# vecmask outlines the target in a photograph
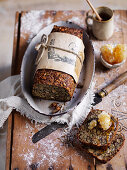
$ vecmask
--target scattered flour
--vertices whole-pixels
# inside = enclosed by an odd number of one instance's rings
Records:
[[[127,104],[125,103],[125,99],[127,95],[127,87],[126,85],[122,85],[120,86],[112,91],[112,92],[109,93],[108,96],[104,97],[102,101],[102,102],[97,105],[96,106],[96,107],[100,107],[100,109],[107,109],[105,110],[110,109],[107,111],[111,112],[111,109],[114,108],[122,112],[122,111],[125,112],[127,111]],[[124,108],[123,106],[124,104]],[[118,104],[119,103],[121,104]]]
[[[47,18],[43,18],[43,21],[42,18],[45,14],[45,11],[44,10],[38,11],[33,11],[35,10],[31,11],[25,14],[21,17],[21,38],[22,36],[25,40],[26,38],[26,34],[29,34],[28,44],[34,36],[44,27],[42,26],[46,26],[52,23],[53,21],[52,15]],[[81,26],[82,27],[84,27],[85,22],[83,17],[78,16],[74,15],[77,17],[71,17],[72,13],[72,11],[65,11],[64,10],[63,15],[60,16],[59,20],[64,20],[65,16],[70,16],[70,17],[69,21],[73,22]],[[77,12],[76,13],[77,15]]]
[[[118,14],[114,16],[115,28],[115,30],[113,31],[117,32],[121,31],[120,28],[120,15]]]
[[[45,11],[43,10],[39,11],[31,11],[23,15],[21,19],[21,35],[25,40],[25,37],[26,39],[25,34],[29,34],[28,33],[30,34],[28,41],[29,43],[31,39],[40,31],[43,26],[44,25],[48,25],[52,23],[52,18],[50,17],[46,18],[42,20],[41,19],[44,14],[45,16]]]
[[[61,141],[61,145],[59,141],[62,135],[62,133],[55,132],[52,134],[52,138],[51,136],[48,136],[42,140],[41,140],[35,144],[32,143],[31,139],[33,135],[33,130],[34,128],[30,126],[30,124],[26,122],[26,134],[30,134],[28,138],[28,135],[25,140],[29,141],[29,147],[26,152],[26,150],[24,151],[23,149],[22,153],[19,153],[19,156],[22,157],[23,160],[25,160],[28,167],[32,164],[35,157],[36,156],[37,163],[38,167],[45,163],[51,166],[55,163],[55,165],[59,165],[58,157],[59,159],[59,157],[63,157],[62,158],[62,160],[68,159],[69,161],[70,157],[70,156],[65,156],[66,154],[64,154],[66,151],[66,147],[64,146],[63,145]],[[34,148],[38,148],[38,150],[34,150],[32,146],[35,145],[37,146]],[[64,157],[61,156],[63,155],[66,157]],[[36,128],[38,128],[37,125]],[[58,146],[59,144],[59,148]]]
[[[32,162],[32,161],[34,158],[35,153],[34,150],[29,150],[28,148],[27,153],[23,154],[21,154],[19,155],[24,158],[22,159],[28,162],[27,163],[29,166]]]
[[[68,16],[73,15],[73,11],[63,11],[63,16]]]
[[[82,155],[77,150],[73,149],[71,149],[71,152],[74,153],[70,155],[68,151],[68,147],[70,147],[70,144],[68,143],[65,144],[64,142],[65,136],[67,133],[67,131],[63,131],[63,130],[54,132],[50,135],[41,140],[35,144],[32,143],[32,137],[34,133],[34,130],[35,128],[39,130],[43,127],[38,124],[37,124],[34,129],[27,121],[25,127],[26,136],[24,136],[25,142],[26,140],[29,145],[21,151],[20,149],[19,155],[21,158],[21,159],[25,161],[28,169],[29,169],[32,164],[36,164],[37,166],[37,168],[42,168],[40,167],[47,166],[52,167],[54,164],[56,168],[63,165],[65,160],[68,160],[68,163],[70,160],[74,161],[76,156],[84,162],[86,162],[86,161]],[[33,149],[33,145],[34,147],[36,149]],[[36,161],[35,163],[35,159],[36,157]],[[60,162],[58,161],[61,160]],[[75,130],[74,132],[76,132]],[[73,164],[72,165],[73,167]]]
[[[68,21],[76,23],[76,24],[82,26],[80,27],[84,27],[85,21],[83,17],[81,18],[77,16],[78,17],[73,17],[68,20]]]
[[[126,25],[127,27],[127,22],[126,18],[122,18],[121,20],[120,15],[121,14],[117,14],[114,16],[115,28],[115,32],[122,32],[122,29],[123,31]],[[122,23],[122,27],[121,29],[121,25]]]

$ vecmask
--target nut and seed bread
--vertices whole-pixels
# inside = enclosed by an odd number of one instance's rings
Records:
[[[74,92],[76,85],[76,84],[72,76],[68,74],[63,72],[50,69],[38,69],[35,74],[33,83],[32,92],[33,96],[49,100],[64,101],[62,102],[70,101],[74,93]],[[71,34],[76,36],[82,40],[83,40],[83,30],[81,29],[70,28],[66,27],[62,27],[54,26],[52,32],[61,32]]]
[[[63,101],[67,101],[71,100],[72,97],[75,89],[76,85],[72,77],[69,75],[65,73],[61,73],[63,72],[47,69],[40,69],[38,70],[37,70],[35,75],[34,80],[32,91],[33,96],[34,96],[45,99],[50,100]]]
[[[123,134],[121,134],[117,133],[111,143],[105,151],[103,150],[99,150],[88,148],[87,151],[93,156],[100,161],[100,162],[105,163],[112,159],[117,153],[121,148],[123,146],[125,138]]]
[[[87,117],[81,126],[78,131],[77,136],[80,142],[88,146],[95,148],[102,149],[102,148],[105,149],[109,146],[115,136],[116,133],[118,128],[118,119],[111,115],[110,114],[111,121],[111,125],[108,130],[103,130],[98,122],[98,115],[99,115],[104,111],[100,110],[91,110]],[[93,128],[89,128],[90,124],[91,122],[94,125]],[[94,122],[95,120],[96,124]]]

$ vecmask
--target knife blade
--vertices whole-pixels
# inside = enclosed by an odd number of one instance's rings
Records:
[[[125,72],[120,75],[109,84],[104,88],[100,90],[101,91],[95,93],[94,102],[92,105],[94,106],[102,101],[102,98],[109,94],[110,92],[122,84],[126,81],[127,81],[127,71]],[[65,123],[66,124],[62,124],[54,122],[52,123],[49,125],[48,125],[33,135],[32,140],[33,143],[35,143],[49,135],[56,130],[60,128],[62,128],[68,125]]]
[[[46,126],[42,129],[33,135],[32,140],[33,143],[35,143],[39,141],[39,140],[44,138],[53,132],[60,128],[66,127],[68,125],[66,123],[62,124],[55,122],[51,123],[51,124]]]

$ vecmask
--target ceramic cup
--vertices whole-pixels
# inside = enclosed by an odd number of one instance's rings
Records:
[[[94,36],[98,39],[101,40],[106,40],[110,38],[113,34],[114,28],[114,16],[113,12],[110,8],[106,7],[99,7],[96,9],[98,13],[102,19],[102,21],[99,21],[96,16],[97,15],[93,13],[91,16],[89,13],[90,12],[87,12],[86,21],[86,23],[89,30],[91,27]],[[89,21],[92,20],[92,22]]]

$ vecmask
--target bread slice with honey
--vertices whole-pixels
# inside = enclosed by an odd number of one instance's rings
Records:
[[[87,117],[79,129],[77,135],[79,141],[87,146],[89,146],[93,148],[102,149],[107,149],[107,148],[111,143],[113,139],[114,138],[118,128],[118,119],[113,116],[109,114],[102,114],[105,113],[103,110],[91,110]]]
[[[112,159],[117,153],[121,148],[123,146],[125,138],[123,134],[121,134],[117,133],[111,143],[106,150],[99,150],[88,148],[87,151],[93,156],[100,161],[100,162],[105,163]]]

